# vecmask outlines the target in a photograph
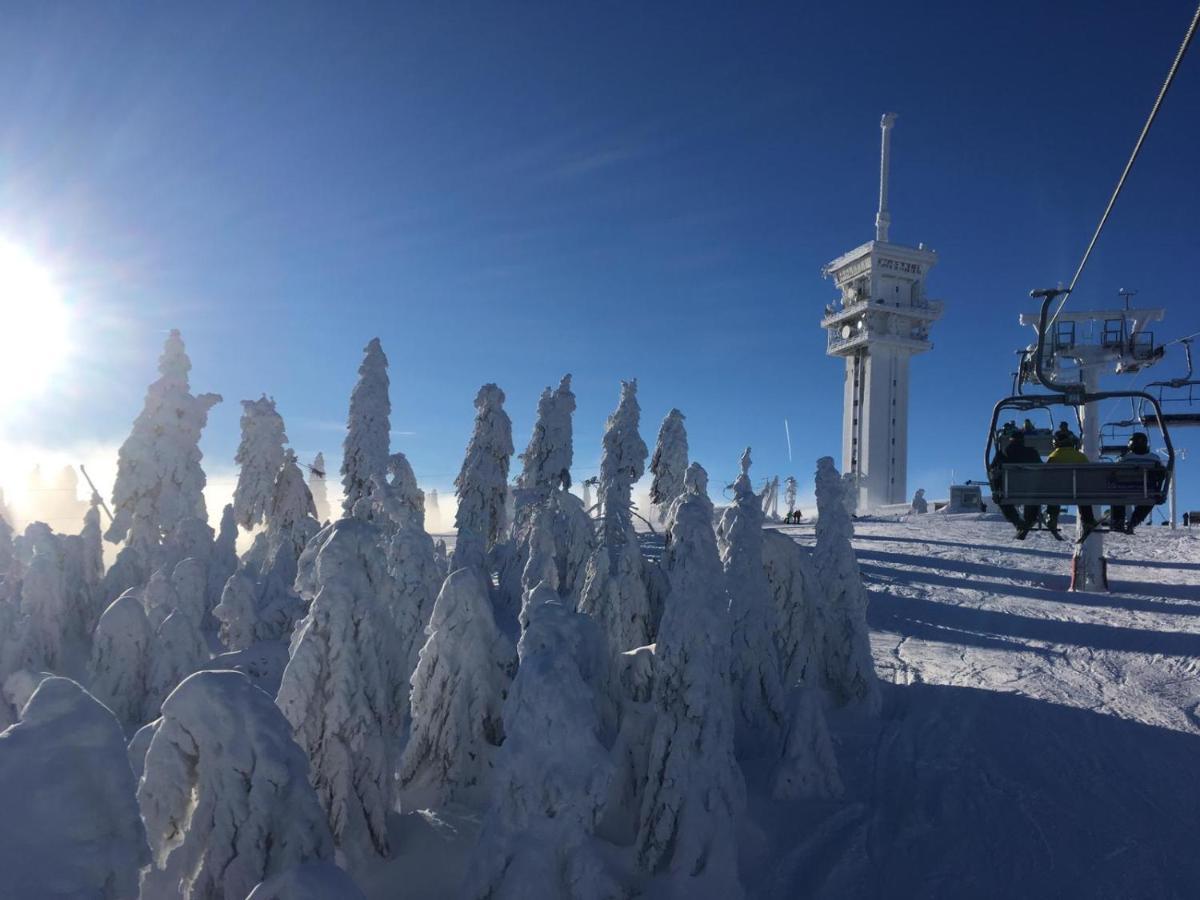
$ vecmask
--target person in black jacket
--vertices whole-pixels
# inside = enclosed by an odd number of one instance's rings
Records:
[[[1002,475],[999,467],[1005,464],[1041,464],[1042,460],[1035,448],[1027,446],[1024,441],[1024,434],[1019,431],[1012,433],[1003,449],[998,448],[996,456],[993,461],[994,483],[999,483]],[[1000,511],[1004,516],[1017,530],[1017,539],[1024,540],[1028,533],[1037,522],[1040,514],[1040,506],[1030,505],[1023,508],[1023,516],[1019,515],[1015,507],[1010,505],[1000,505]]]

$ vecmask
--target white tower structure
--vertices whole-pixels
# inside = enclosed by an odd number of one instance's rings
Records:
[[[922,243],[915,248],[889,242],[891,220],[888,202],[890,135],[897,116],[891,112],[882,117],[880,189],[875,238],[828,263],[821,274],[834,280],[841,299],[827,306],[821,324],[828,332],[827,354],[845,359],[842,468],[854,478],[858,492],[858,509],[866,511],[886,504],[907,503],[907,460],[909,357],[930,350],[929,328],[943,313],[943,303],[926,298],[925,279],[938,257]]]

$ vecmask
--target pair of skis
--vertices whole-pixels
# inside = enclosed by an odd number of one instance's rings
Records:
[[[1073,540],[1074,544],[1081,545],[1094,533],[1111,533],[1115,530],[1111,526],[1110,513],[1105,513],[1100,519],[1095,521],[1090,526],[1085,523],[1079,537]],[[1056,526],[1051,526],[1044,515],[1039,515],[1036,525],[1042,530],[1048,531],[1057,541],[1062,542],[1067,540]],[[1030,531],[1035,530],[1033,526],[1019,529],[1017,533],[1017,540],[1024,540]],[[1132,531],[1118,530],[1118,533],[1127,534],[1132,534]]]

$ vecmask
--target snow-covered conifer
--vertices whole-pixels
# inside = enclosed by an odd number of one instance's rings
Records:
[[[215,540],[209,562],[208,593],[208,604],[210,611],[219,602],[227,579],[237,570],[237,554],[236,550],[237,526],[232,504],[227,504],[223,510],[219,531]]]
[[[501,709],[515,662],[513,645],[496,627],[485,584],[474,570],[460,569],[449,574],[436,601],[412,684],[411,702],[412,730],[399,770],[400,784],[429,787],[445,801],[484,780],[492,765],[491,755],[504,739]]]
[[[309,539],[319,529],[313,497],[297,462],[294,452],[287,450],[274,475],[264,513],[271,541],[276,547],[289,542],[292,546],[290,552],[292,556],[297,558]]]
[[[744,757],[774,754],[778,749],[785,713],[785,704],[775,643],[776,618],[763,561],[763,517],[758,497],[754,493],[749,474],[751,459],[748,447],[741,458],[741,472],[733,484],[734,502],[722,515],[720,550],[728,587],[732,620],[732,676],[738,753]]]
[[[612,555],[632,531],[632,488],[644,473],[648,450],[639,433],[640,409],[637,399],[637,380],[628,381],[622,381],[620,401],[617,408],[607,421],[600,466],[600,482],[599,489],[604,507],[605,518],[603,543]]]
[[[249,530],[263,521],[273,495],[276,476],[284,461],[284,446],[288,440],[284,427],[284,421],[277,411],[275,401],[264,394],[257,400],[242,400],[241,440],[234,459],[240,468],[233,496],[235,515],[242,528]]]
[[[661,424],[650,468],[653,478],[650,491],[650,498],[653,505],[657,507],[659,522],[665,522],[671,503],[684,492],[683,480],[688,464],[688,443],[684,422],[685,416],[677,409],[672,408]]]
[[[342,480],[345,495],[343,508],[347,516],[351,514],[357,501],[369,493],[370,477],[375,474],[384,475],[386,471],[390,444],[390,412],[388,362],[378,338],[373,338],[364,349],[364,358],[359,370],[359,379],[351,394],[346,436],[343,447]]]
[[[838,704],[859,703],[870,713],[878,713],[881,703],[880,691],[871,654],[869,631],[866,620],[867,597],[851,542],[853,528],[845,503],[845,485],[830,457],[822,457],[817,463],[816,482],[818,517],[813,560],[823,596],[817,607],[817,615],[820,619],[821,653],[824,684]]]
[[[513,493],[516,503],[511,533],[511,551],[499,572],[499,598],[502,606],[516,608],[531,586],[522,581],[529,560],[532,519],[544,507],[551,511],[550,535],[553,541],[553,556],[558,572],[556,590],[573,607],[578,603],[587,561],[594,544],[593,528],[579,499],[569,492],[571,481],[570,468],[573,457],[573,432],[572,417],[577,404],[570,387],[570,375],[565,375],[557,389],[546,388],[539,401],[537,418],[528,447],[521,457],[525,466]]]
[[[425,496],[419,487],[412,467],[403,453],[399,452],[389,455],[387,473],[389,477],[387,481],[390,508],[389,515],[396,527],[407,526],[422,530],[425,528]]]
[[[389,853],[386,817],[391,805],[392,744],[401,715],[398,709],[398,655],[390,611],[390,598],[379,596],[388,583],[379,530],[363,518],[340,519],[323,531],[319,547],[310,549],[312,562],[300,564],[305,594],[315,589],[307,616],[296,625],[276,702],[291,725],[297,742],[310,759],[312,781],[337,844],[355,860]]]
[[[25,529],[22,549],[28,556],[21,587],[21,610],[29,618],[26,636],[28,657],[35,667],[51,671],[61,671],[70,647],[77,646],[86,639],[91,616],[90,603],[86,595],[81,598],[82,580],[69,570],[66,544],[43,523],[34,521]]]
[[[65,678],[53,677],[42,680],[24,707],[20,721],[0,734],[0,843],[4,864],[0,878],[5,896],[15,898],[85,897],[109,900],[132,900],[138,896],[138,869],[149,862],[146,835],[135,800],[135,782],[126,759],[124,734],[112,714],[77,684]]]
[[[143,896],[171,895],[188,900],[216,900],[246,896],[260,881],[304,862],[333,859],[334,849],[329,829],[309,781],[307,759],[292,739],[288,724],[269,696],[237,671],[206,671],[190,676],[165,700],[162,721],[150,743],[137,796],[152,852],[154,866],[143,878]]]
[[[535,591],[540,585],[551,591],[556,599],[559,580],[553,529],[554,512],[548,506],[542,505],[535,509],[528,541],[528,559],[522,574],[522,605],[518,620],[523,630],[528,626],[532,602],[536,602]]]
[[[642,559],[632,521],[632,487],[643,474],[647,449],[638,432],[640,412],[636,397],[636,380],[622,383],[620,404],[609,418],[604,436],[599,491],[605,508],[600,542],[589,558],[579,604],[580,611],[597,619],[614,652],[621,652],[651,642],[651,615],[642,569]]]
[[[531,503],[543,501],[550,491],[557,489],[568,490],[571,484],[570,470],[573,457],[573,428],[572,419],[576,406],[575,396],[571,389],[571,374],[563,376],[557,389],[546,388],[539,399],[536,422],[527,448],[520,456],[524,468],[518,479],[518,488],[531,493]]]
[[[736,826],[745,803],[745,785],[734,755],[734,726],[730,679],[731,626],[728,600],[707,499],[689,492],[675,502],[672,511],[672,533],[666,556],[671,590],[657,640],[655,655],[654,701],[658,714],[651,743],[650,760],[634,857],[641,870],[665,875],[675,896],[738,898],[743,892],[738,878]]]
[[[206,483],[198,442],[211,408],[222,399],[219,395],[210,393],[194,396],[190,393],[188,375],[191,365],[178,330],[172,330],[166,342],[159,363],[160,378],[149,386],[142,412],[134,422],[131,433],[120,448],[113,498],[113,521],[105,535],[108,540],[118,542],[129,538],[132,545],[155,547],[177,523],[188,517],[207,519],[203,491]]]
[[[823,676],[814,663],[820,655],[820,624],[815,608],[821,592],[809,551],[781,532],[770,530],[763,533],[763,555],[765,571],[773,602],[776,623],[775,640],[783,685],[788,689],[801,684],[821,685]]]
[[[520,643],[520,666],[503,710],[505,742],[496,755],[497,770],[490,808],[484,819],[465,894],[473,898],[591,898],[621,894],[590,844],[607,794],[613,767],[598,737],[600,727],[592,691],[579,667],[576,632],[583,617],[565,608],[555,595],[550,602],[535,607]]]
[[[843,790],[833,746],[820,696],[822,692],[818,688],[793,688],[788,714],[788,726],[782,758],[776,770],[772,787],[773,796],[777,799],[791,799],[799,797],[831,798],[840,796]]]
[[[331,512],[328,497],[327,481],[325,460],[322,452],[318,452],[309,467],[308,484],[313,500],[317,519],[322,523],[330,522]]]
[[[150,718],[156,717],[158,709],[166,698],[182,680],[208,662],[209,656],[201,625],[207,616],[206,597],[206,567],[197,559],[185,559],[177,565],[171,577],[171,593],[174,603],[173,609],[157,629],[149,670],[147,712]]]
[[[247,572],[237,571],[228,579],[218,604],[212,613],[220,623],[219,638],[227,650],[238,651],[247,649],[258,640],[259,614],[257,604],[258,592],[255,580]]]
[[[89,668],[90,692],[111,710],[128,733],[145,724],[152,649],[153,632],[148,622],[140,599],[132,589],[124,593],[107,608],[100,618],[93,639],[93,648]]]
[[[784,482],[785,486],[784,497],[789,521],[795,511],[796,505],[798,483],[794,476],[789,475]]]
[[[392,600],[390,606],[400,651],[397,657],[401,665],[399,673],[404,685],[402,704],[407,717],[409,679],[417,664],[420,650],[425,641],[425,629],[432,614],[433,605],[444,577],[444,570],[438,561],[432,539],[423,528],[423,510],[419,504],[421,494],[402,454],[395,454],[403,464],[403,469],[397,467],[390,483],[373,478],[372,496],[377,506],[390,521],[394,530],[385,542],[388,572],[393,581]]]
[[[83,528],[80,533],[82,560],[82,576],[87,595],[87,604],[90,613],[86,629],[90,634],[104,609],[100,607],[101,599],[101,586],[104,574],[103,549],[103,540],[98,505],[99,495],[93,495],[92,502],[85,516]],[[0,579],[4,571],[0,568]]]
[[[473,431],[460,472],[455,481],[458,502],[455,520],[458,536],[453,555],[452,568],[473,567],[482,570],[488,552],[503,536],[506,526],[506,503],[509,464],[513,449],[510,418],[503,408],[505,394],[497,385],[489,383],[480,388],[474,402],[476,413]]]
[[[175,607],[175,600],[170,579],[170,571],[163,567],[157,569],[153,572],[142,593],[142,601],[145,608],[146,615],[152,630],[157,631],[158,628]]]
[[[848,515],[852,518],[858,514],[859,498],[858,478],[851,472],[847,472],[841,475],[842,499],[843,505]]]

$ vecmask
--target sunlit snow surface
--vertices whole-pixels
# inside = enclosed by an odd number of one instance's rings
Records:
[[[830,717],[846,795],[836,800],[771,801],[768,772],[747,771],[750,804],[739,838],[741,877],[751,897],[1191,897],[1200,883],[1200,858],[1193,849],[1200,823],[1200,532],[1146,527],[1135,537],[1107,536],[1113,594],[1068,594],[1070,545],[1036,532],[1023,544],[1013,540],[1011,527],[997,518],[931,515],[904,521],[857,521],[854,544],[870,595],[869,618],[876,669],[885,684],[883,717],[873,723]],[[470,857],[477,815],[449,809],[436,815],[402,814],[396,821],[398,858],[384,864],[364,888],[372,897],[389,897],[402,884],[407,897],[442,897]],[[813,544],[813,527],[782,528],[805,547]],[[614,868],[629,865],[620,850],[609,853]]]

